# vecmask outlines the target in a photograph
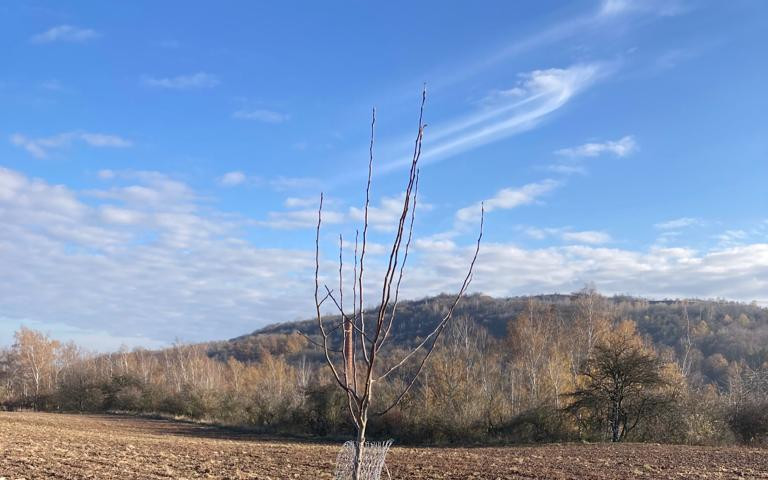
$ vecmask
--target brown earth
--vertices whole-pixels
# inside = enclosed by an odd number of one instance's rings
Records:
[[[338,446],[238,434],[207,426],[131,417],[0,412],[0,480],[41,479],[178,479],[205,478],[228,479],[316,479],[331,478]],[[554,444],[546,446],[489,448],[394,448],[387,460],[394,479],[620,479],[633,478],[656,479],[768,479],[768,450],[733,447],[698,447],[640,444],[611,445],[607,444]]]

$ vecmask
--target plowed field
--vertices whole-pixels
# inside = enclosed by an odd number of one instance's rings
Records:
[[[204,478],[227,479],[331,479],[338,445],[327,445],[237,434],[211,427],[166,421],[139,419],[133,417],[15,413],[0,413],[0,480],[41,479],[181,479]],[[610,445],[565,444],[528,447],[480,448],[394,448],[387,459],[393,479],[620,479],[633,478],[656,479],[768,479],[768,450],[731,447],[724,448],[634,444]]]

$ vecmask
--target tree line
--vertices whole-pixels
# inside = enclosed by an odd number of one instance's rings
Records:
[[[762,309],[754,307],[754,315],[707,312],[707,304],[692,302],[659,303],[653,307],[676,312],[673,316],[639,316],[637,305],[625,299],[607,298],[588,288],[566,298],[531,297],[519,302],[500,333],[497,325],[469,315],[471,309],[460,310],[441,338],[421,376],[398,406],[370,423],[370,437],[395,436],[399,441],[417,443],[476,443],[570,441],[646,441],[695,444],[764,443],[768,435],[768,361],[759,344],[724,342],[725,333],[753,329],[753,337],[762,335]],[[59,343],[41,332],[20,328],[13,345],[0,351],[0,403],[4,409],[92,412],[110,411],[177,416],[273,433],[328,436],[349,435],[354,429],[346,415],[346,396],[331,383],[311,334],[281,332],[249,337],[250,355],[222,354],[222,344],[178,345],[159,351],[138,349],[107,354],[92,354],[71,343]],[[418,366],[410,363],[380,384],[377,402],[390,405]],[[385,367],[410,349],[405,340],[382,360]],[[392,333],[416,341],[419,334]],[[469,307],[483,297],[469,298]],[[723,345],[722,353],[712,350]]]

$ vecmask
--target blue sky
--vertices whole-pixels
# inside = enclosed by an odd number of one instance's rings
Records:
[[[230,2],[225,5],[199,2],[6,2],[0,8],[0,249],[5,278],[0,284],[0,343],[7,343],[21,323],[102,351],[124,345],[160,346],[176,339],[195,341],[233,337],[270,323],[308,317],[312,309],[313,224],[320,191],[328,197],[323,245],[325,275],[332,275],[336,235],[353,238],[363,200],[371,108],[377,107],[370,282],[375,281],[397,212],[407,173],[404,166],[415,135],[422,84],[427,82],[426,128],[415,245],[403,294],[410,298],[457,290],[476,233],[479,201],[486,204],[486,234],[472,290],[498,296],[573,291],[590,282],[606,294],[625,293],[655,297],[714,297],[768,303],[768,121],[768,56],[768,5],[758,0],[725,2],[598,0],[579,2],[498,2],[474,3]]]

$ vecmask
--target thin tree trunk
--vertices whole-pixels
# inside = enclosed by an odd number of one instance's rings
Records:
[[[355,448],[354,473],[353,480],[364,480],[361,477],[362,462],[364,453],[365,443],[365,438],[367,423],[365,420],[361,420],[359,425],[357,437],[357,442]]]

